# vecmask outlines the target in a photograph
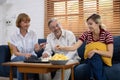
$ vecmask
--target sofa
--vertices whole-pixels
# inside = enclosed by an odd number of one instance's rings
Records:
[[[0,77],[9,77],[10,69],[10,67],[8,66],[2,66],[2,63],[7,62],[11,61],[10,60],[11,55],[9,46],[7,45],[0,45]],[[13,68],[13,77],[16,78],[17,77],[16,72],[17,71],[16,68]],[[42,54],[42,53],[44,50],[43,49],[38,52],[36,52],[36,53],[39,58]],[[39,39],[38,42],[39,44],[47,41],[45,40],[47,39]],[[35,75],[35,79],[33,80],[39,80],[38,77],[38,75]]]
[[[120,39],[120,36],[115,36],[113,37],[114,41],[114,48],[112,62],[112,67],[104,66],[105,75],[107,76],[107,80],[120,80],[120,41],[119,43]],[[88,80],[89,74],[89,70],[90,70],[88,65],[82,63],[84,63],[84,54],[83,54],[85,50],[85,45],[87,44],[83,43],[83,44],[80,48],[79,46],[78,53],[81,58],[80,64],[79,65],[75,67],[75,80]],[[81,65],[82,64],[84,65]]]
[[[120,39],[120,36],[115,36],[113,37],[114,39],[114,50],[112,62],[113,66],[112,67],[104,66],[105,73],[107,77],[108,80],[120,80],[120,41],[119,43]],[[80,65],[81,65],[84,60],[83,56],[84,54],[85,47],[85,43],[83,43],[83,45],[79,48],[78,49],[78,53],[81,58],[80,64],[78,65],[74,67],[75,72],[75,74],[77,70],[77,74],[75,76],[75,80],[88,80],[88,76],[89,76],[88,74],[89,70],[88,66],[84,65],[83,64],[81,68],[79,68],[79,65]],[[5,77],[9,77],[9,73],[10,69],[9,71],[9,66],[3,66],[1,65],[3,62],[7,62],[10,61],[10,56],[11,56],[9,47],[7,46],[9,45],[0,45],[0,72],[0,76]],[[45,50],[41,50],[35,54],[39,55],[37,56],[39,57],[43,54],[41,53]],[[38,43],[46,42],[46,39],[40,39],[39,38]],[[15,78],[16,76],[16,69],[13,69],[13,72]]]

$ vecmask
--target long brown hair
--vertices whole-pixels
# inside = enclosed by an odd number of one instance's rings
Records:
[[[91,19],[97,24],[99,24],[99,27],[102,29],[106,30],[106,26],[102,23],[101,18],[101,16],[97,14],[93,14],[87,18],[86,22],[88,22],[89,19]]]

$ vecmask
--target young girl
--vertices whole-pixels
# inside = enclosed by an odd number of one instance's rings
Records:
[[[106,49],[107,47],[106,51],[95,49],[92,50],[88,52],[87,57],[85,61],[85,65],[86,64],[90,66],[90,80],[94,80],[92,79],[95,78],[95,80],[106,80],[106,77],[103,70],[103,66],[104,64],[102,58],[101,60],[101,56],[109,58],[112,58],[113,54],[113,38],[111,34],[107,31],[105,30],[103,24],[102,26],[101,18],[98,14],[94,14],[89,17],[88,18],[86,21],[89,29],[89,31],[84,32],[79,38],[79,39],[75,45],[71,46],[62,46],[58,45],[57,44],[56,49],[63,50],[75,50],[79,48],[85,40],[87,45],[88,44],[94,42],[99,42],[103,43],[107,46]],[[79,66],[82,65],[81,63]],[[98,46],[100,45],[95,45]]]

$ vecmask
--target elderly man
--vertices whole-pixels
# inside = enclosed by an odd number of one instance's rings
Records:
[[[75,60],[78,56],[77,51],[71,51],[57,50],[55,49],[56,45],[70,46],[76,43],[76,39],[73,33],[70,31],[62,29],[62,27],[58,21],[55,19],[53,18],[49,20],[48,24],[48,28],[49,28],[51,32],[47,37],[47,41],[45,49],[42,55],[43,58],[46,58],[52,55],[54,51],[55,55],[56,53],[59,54],[63,54],[69,58],[69,60]],[[57,70],[59,71],[56,71],[56,73],[52,80],[61,80],[61,70]],[[68,80],[70,76],[71,71],[69,70],[71,69],[69,69],[65,71],[65,76],[64,80]],[[45,77],[46,78],[48,79],[45,80],[50,80],[50,78],[47,78],[49,76]]]

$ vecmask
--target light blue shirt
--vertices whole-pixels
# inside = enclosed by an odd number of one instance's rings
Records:
[[[34,51],[34,46],[37,42],[38,40],[36,35],[35,32],[34,32],[30,30],[29,29],[27,33],[24,38],[20,33],[20,30],[17,30],[10,38],[10,43],[17,47],[18,51],[21,53],[26,54],[24,53],[29,53],[35,55],[36,55]],[[13,52],[11,58],[12,59],[16,57],[16,54],[15,56]]]

